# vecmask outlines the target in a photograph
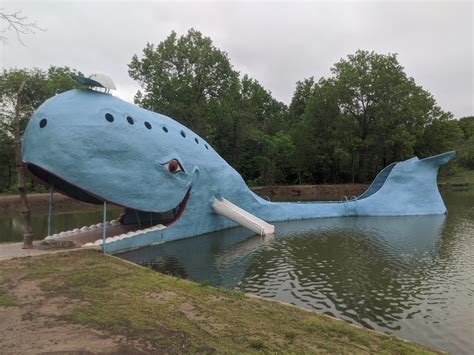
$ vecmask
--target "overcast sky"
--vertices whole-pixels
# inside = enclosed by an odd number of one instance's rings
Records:
[[[56,2],[39,0],[22,2],[0,0],[0,6],[5,13],[19,10],[45,30],[21,37],[26,46],[20,44],[13,33],[8,33],[8,44],[0,46],[0,61],[3,68],[46,68],[51,65],[75,68],[87,75],[96,72],[104,72],[112,77],[119,90],[114,94],[130,102],[139,87],[128,75],[128,64],[135,53],[139,55],[147,42],[158,43],[167,37],[173,29],[180,35],[192,27],[211,37],[217,47],[227,52],[235,69],[256,79],[278,99],[289,104],[297,81],[312,76],[317,78],[329,75],[331,66],[341,58],[360,49],[372,50],[381,53],[398,53],[400,62],[417,83],[433,94],[441,107],[460,117],[474,114],[473,2],[431,1],[365,2],[359,1],[331,2],[221,2],[95,1],[68,1]]]

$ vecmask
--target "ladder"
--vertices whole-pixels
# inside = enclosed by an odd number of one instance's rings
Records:
[[[223,216],[228,218],[242,226],[262,236],[265,235],[274,233],[274,226],[264,221],[242,209],[229,201],[223,198],[219,199],[214,199],[213,207],[216,213]]]

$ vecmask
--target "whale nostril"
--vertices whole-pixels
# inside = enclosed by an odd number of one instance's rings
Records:
[[[165,126],[162,127],[162,128],[164,132],[168,133],[168,128]]]
[[[47,124],[47,119],[43,118],[43,120],[42,118],[39,124],[40,128],[44,128]]]
[[[105,115],[105,119],[109,122],[113,122],[114,120],[114,118],[112,114],[108,113],[106,114]]]
[[[134,123],[134,121],[132,117],[128,116],[127,115],[127,120],[129,124],[133,125]]]
[[[146,121],[145,120],[144,124],[147,129],[151,129],[152,127],[150,123]]]
[[[183,138],[187,137],[186,136],[185,132],[182,130],[181,129],[180,133]]]

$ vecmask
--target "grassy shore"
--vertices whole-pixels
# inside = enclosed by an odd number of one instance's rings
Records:
[[[105,257],[96,251],[81,251],[17,259],[0,262],[0,342],[0,347],[8,352],[80,351],[191,353],[236,353],[281,352],[303,353],[319,351],[333,353],[424,354],[433,352],[420,346],[362,328],[288,305],[247,296],[242,293],[200,285],[186,280],[163,275],[112,257]]]
[[[466,169],[459,169],[454,175],[450,176],[442,176],[439,180],[440,184],[445,185],[461,185],[474,186],[474,170]]]

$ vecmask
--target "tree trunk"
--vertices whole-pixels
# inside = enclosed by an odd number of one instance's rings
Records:
[[[8,180],[7,187],[6,191],[10,191],[12,176],[12,168],[10,162],[8,162]]]
[[[16,167],[18,175],[18,188],[20,196],[20,211],[23,221],[22,230],[23,228],[23,248],[28,249],[33,247],[32,243],[33,237],[31,219],[31,213],[28,206],[25,184],[24,173],[21,152],[20,123],[21,96],[27,82],[23,80],[18,91],[15,108],[15,145]]]

